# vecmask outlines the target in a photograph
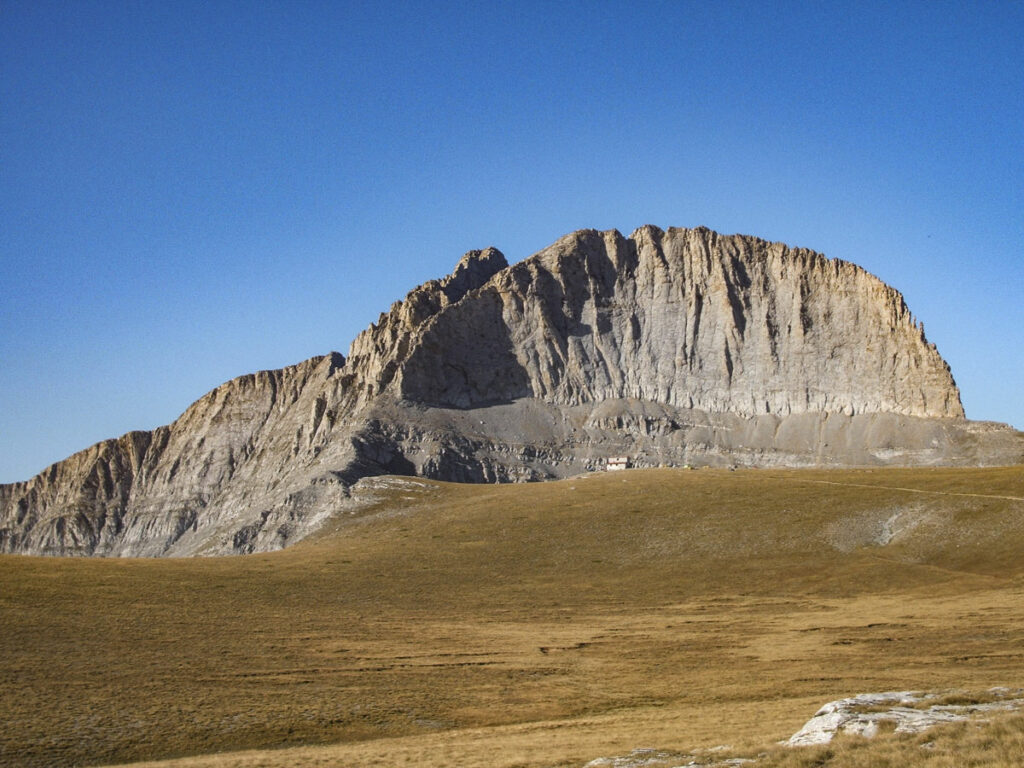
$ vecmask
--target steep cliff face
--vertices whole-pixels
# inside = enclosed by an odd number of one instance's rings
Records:
[[[738,464],[751,465],[1005,463],[1024,461],[1024,436],[1005,427],[967,423],[950,371],[898,293],[853,264],[746,236],[725,236],[706,230],[641,228],[627,239],[617,232],[580,231],[510,268],[496,249],[468,252],[449,277],[419,286],[352,342],[348,360],[335,353],[283,369],[240,377],[208,393],[170,426],[106,441],[59,462],[28,482],[0,486],[0,551],[48,554],[167,555],[238,553],[279,548],[303,537],[340,509],[357,507],[366,488],[359,478],[381,474],[416,474],[461,481],[512,481],[564,476],[601,467],[608,456],[628,453],[637,464]]]
[[[431,318],[399,376],[405,398],[459,408],[499,399],[534,397],[566,406],[626,397],[746,416],[816,412],[886,412],[925,417],[964,417],[959,395],[947,365],[913,319],[900,294],[857,266],[745,236],[726,237],[705,229],[667,231],[647,226],[626,239],[617,232],[577,232],[496,277],[483,291]],[[474,344],[467,335],[482,328],[488,344]]]

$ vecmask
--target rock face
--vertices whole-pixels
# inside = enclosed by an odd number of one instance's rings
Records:
[[[963,417],[959,394],[948,369],[896,291],[854,265],[750,238],[724,237],[707,230],[659,230],[648,226],[627,239],[616,232],[577,232],[496,277],[473,298],[438,314],[423,330],[400,374],[400,393],[407,399],[448,407],[471,407],[503,399],[530,397],[568,406],[629,398],[684,408],[749,416],[765,414],[886,412],[925,417]],[[481,346],[468,336],[482,329],[490,343]]]
[[[421,285],[354,340],[347,360],[337,353],[230,381],[201,398],[171,425],[101,443],[52,466],[28,482],[0,486],[0,551],[45,554],[164,555],[239,553],[278,548],[305,536],[333,513],[360,503],[360,478],[383,474],[418,474],[439,479],[484,482],[546,479],[601,468],[609,455],[631,455],[636,465],[982,464],[1024,462],[1024,436],[1000,425],[967,422],[949,369],[895,290],[854,265],[747,236],[723,236],[711,231],[644,227],[627,239],[617,232],[580,231],[511,268],[496,249],[468,252],[449,277]]]

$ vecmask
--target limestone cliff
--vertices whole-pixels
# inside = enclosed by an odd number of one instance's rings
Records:
[[[926,417],[963,417],[963,409],[948,367],[912,317],[899,293],[858,267],[811,252],[743,236],[726,237],[710,231],[644,227],[627,240],[617,232],[578,231],[531,258],[503,272],[470,299],[431,318],[419,333],[399,376],[403,397],[432,404],[466,407],[501,399],[532,397],[564,405],[628,398],[745,416],[818,412],[853,413],[884,412]],[[482,331],[488,343],[478,344],[469,336]]]
[[[753,465],[1003,463],[1024,461],[1024,436],[1005,427],[967,422],[948,367],[910,313],[899,293],[854,265],[747,236],[723,236],[711,231],[644,227],[627,239],[617,232],[576,231],[511,268],[496,249],[469,252],[449,277],[421,285],[354,340],[347,360],[335,352],[285,369],[240,377],[211,391],[169,426],[105,441],[52,466],[28,482],[0,486],[0,551],[51,554],[149,555],[245,552],[278,548],[305,536],[338,510],[357,507],[365,490],[361,477],[390,473],[469,481],[541,480],[599,468],[609,455],[629,453],[637,464],[734,464]]]

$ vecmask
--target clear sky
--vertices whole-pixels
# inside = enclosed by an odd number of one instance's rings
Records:
[[[741,3],[716,2],[371,3],[0,0],[0,481],[18,481],[101,439],[170,422],[193,401],[226,379],[347,347],[354,336],[417,283],[446,274],[466,250],[494,245],[516,262],[572,230],[702,225],[807,247],[857,263],[898,288],[952,367],[969,417],[1024,424],[1024,4],[1019,2]]]

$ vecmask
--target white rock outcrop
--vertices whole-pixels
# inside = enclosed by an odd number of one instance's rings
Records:
[[[934,694],[910,691],[863,694],[827,703],[796,733],[785,743],[791,746],[804,746],[829,743],[839,733],[874,738],[883,723],[891,723],[895,733],[920,733],[938,725],[972,719],[994,711],[1014,711],[1024,706],[1024,699],[995,695],[994,700],[975,704],[927,704],[928,700],[936,698]]]

